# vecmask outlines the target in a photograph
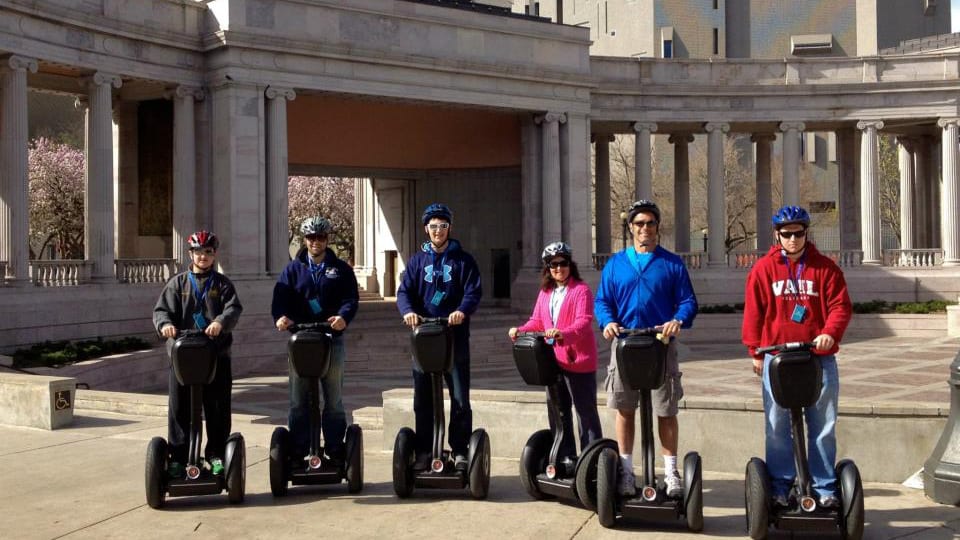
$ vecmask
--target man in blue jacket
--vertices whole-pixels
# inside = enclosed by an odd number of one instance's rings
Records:
[[[422,223],[428,239],[407,263],[397,295],[397,305],[405,324],[412,328],[419,324],[421,317],[447,317],[454,339],[454,356],[452,370],[444,375],[450,395],[451,405],[449,425],[449,440],[457,469],[466,470],[469,438],[472,430],[472,412],[469,400],[470,379],[469,318],[476,310],[481,296],[481,285],[479,269],[473,257],[462,249],[459,242],[451,238],[452,213],[446,205],[434,203],[427,207],[422,216]],[[418,369],[416,363],[413,371],[414,383],[414,408],[416,420],[416,470],[428,468],[432,438],[433,408],[430,378]]]
[[[678,402],[683,393],[674,337],[679,334],[681,328],[689,328],[697,312],[697,301],[685,266],[681,258],[659,246],[660,210],[653,201],[639,200],[629,208],[628,219],[635,244],[612,256],[603,269],[600,286],[595,299],[595,315],[606,339],[611,340],[618,336],[621,327],[636,328],[657,327],[670,341],[667,351],[666,377],[663,385],[652,393],[653,412],[657,415],[668,497],[683,497],[683,487],[677,467],[678,431]],[[606,385],[609,407],[617,410],[615,425],[623,473],[620,479],[619,492],[624,495],[635,495],[636,489],[632,458],[635,430],[635,414],[640,394],[625,387],[616,369],[614,340]]]
[[[358,287],[353,269],[328,247],[328,240],[334,229],[327,219],[319,216],[305,219],[301,227],[305,245],[279,276],[274,289],[271,311],[278,331],[288,330],[295,323],[329,322],[332,329],[338,333],[334,336],[330,367],[321,384],[324,403],[321,418],[325,457],[335,464],[341,464],[345,456],[344,439],[346,428],[346,416],[342,401],[343,374],[346,355],[342,332],[352,320],[358,309]],[[292,364],[289,368],[289,383],[290,405],[288,420],[294,456],[305,456],[309,450],[309,423],[308,384],[295,373]]]

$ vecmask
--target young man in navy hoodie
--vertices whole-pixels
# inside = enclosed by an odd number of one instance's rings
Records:
[[[301,226],[301,232],[304,238],[304,246],[279,276],[273,292],[272,313],[278,331],[288,330],[295,323],[329,322],[338,335],[334,335],[331,363],[326,376],[320,380],[324,403],[321,415],[321,428],[324,440],[325,458],[336,464],[342,463],[345,456],[344,439],[346,428],[346,416],[342,400],[343,375],[346,356],[342,332],[352,320],[358,309],[358,287],[353,269],[327,246],[333,227],[327,219],[319,216],[305,219]],[[309,421],[308,384],[289,367],[290,406],[288,420],[293,446],[293,456],[305,456],[309,450]]]
[[[446,205],[435,203],[428,206],[423,213],[422,222],[428,241],[423,243],[420,251],[413,255],[408,262],[397,295],[397,305],[406,325],[413,328],[419,324],[421,317],[446,317],[454,335],[454,357],[452,370],[444,375],[450,395],[451,407],[448,433],[456,468],[466,470],[469,438],[472,430],[472,412],[469,400],[470,379],[469,318],[476,310],[481,296],[480,272],[474,258],[462,249],[459,242],[451,238],[452,213]],[[433,407],[430,378],[415,367],[413,371],[414,383],[414,408],[416,420],[416,470],[423,470],[428,467],[432,440]]]

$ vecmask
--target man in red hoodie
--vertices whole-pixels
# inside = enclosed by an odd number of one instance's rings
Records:
[[[834,471],[836,452],[835,427],[839,386],[835,354],[852,315],[852,306],[842,271],[832,260],[822,254],[806,238],[811,219],[807,211],[797,206],[784,206],[772,218],[778,241],[752,268],[746,283],[742,339],[753,359],[753,370],[762,380],[766,428],[766,462],[771,478],[772,493],[778,505],[789,506],[788,495],[796,474],[793,456],[789,411],[776,404],[771,394],[768,367],[773,355],[757,355],[756,348],[790,342],[813,342],[822,364],[823,387],[817,404],[805,410],[808,438],[808,456],[813,488],[825,508],[838,506],[836,477]]]

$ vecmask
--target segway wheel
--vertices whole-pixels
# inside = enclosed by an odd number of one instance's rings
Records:
[[[489,437],[485,430],[477,429],[471,435],[469,442],[468,460],[469,466],[468,470],[469,490],[472,497],[479,500],[487,498],[489,488],[491,461],[491,449]]]
[[[346,476],[349,493],[357,493],[361,491],[363,486],[363,439],[362,430],[359,425],[353,424],[347,428],[345,440],[347,453]]]
[[[167,445],[166,440],[161,437],[153,437],[147,446],[145,465],[145,482],[147,503],[151,508],[158,509],[164,505],[166,491]]]
[[[700,532],[703,528],[703,504],[702,481],[702,467],[701,458],[697,452],[689,452],[684,459],[684,511],[688,529],[693,532]]]
[[[841,509],[840,524],[842,537],[847,540],[859,540],[863,537],[864,523],[864,498],[861,478],[858,469],[853,461],[846,459],[837,463],[836,474],[840,488]]]
[[[611,528],[615,525],[616,517],[615,509],[619,458],[616,451],[608,447],[604,447],[599,454],[596,466],[597,473],[596,482],[596,496],[597,514],[600,525],[606,528]]]
[[[271,439],[269,455],[269,466],[270,486],[272,495],[276,497],[281,497],[287,494],[289,474],[290,444],[289,431],[284,427],[277,427],[273,432]]]
[[[600,454],[604,448],[614,448],[616,447],[603,444],[598,444],[589,448],[583,456],[578,461],[578,467],[576,472],[575,485],[577,495],[582,505],[589,510],[593,511],[597,511],[597,491],[596,487],[597,477],[597,463]],[[611,441],[611,444],[616,444]]]
[[[228,439],[228,445],[233,439],[235,446],[227,472],[226,481],[228,496],[228,500],[230,504],[238,504],[243,502],[245,494],[245,479],[246,467],[245,444],[243,437],[237,433],[233,433]]]
[[[414,488],[413,465],[415,450],[415,434],[413,430],[407,427],[403,427],[398,433],[395,442],[393,454],[393,487],[396,494],[399,498],[408,498],[412,493]]]
[[[531,435],[522,451],[520,459],[520,477],[521,483],[527,493],[534,499],[540,500],[551,497],[540,490],[536,480],[537,475],[544,472],[552,441],[552,431],[544,429],[538,431]]]
[[[764,540],[767,536],[769,528],[770,505],[771,495],[769,475],[765,464],[761,459],[754,457],[747,463],[745,478],[745,498],[747,533],[754,540]]]

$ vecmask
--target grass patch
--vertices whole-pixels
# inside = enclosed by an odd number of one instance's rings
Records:
[[[16,350],[13,354],[13,366],[19,368],[44,367],[53,367],[106,356],[151,348],[149,343],[139,337],[127,337],[116,340],[105,340],[101,338],[73,343],[67,341],[47,342],[36,344],[28,348]]]

